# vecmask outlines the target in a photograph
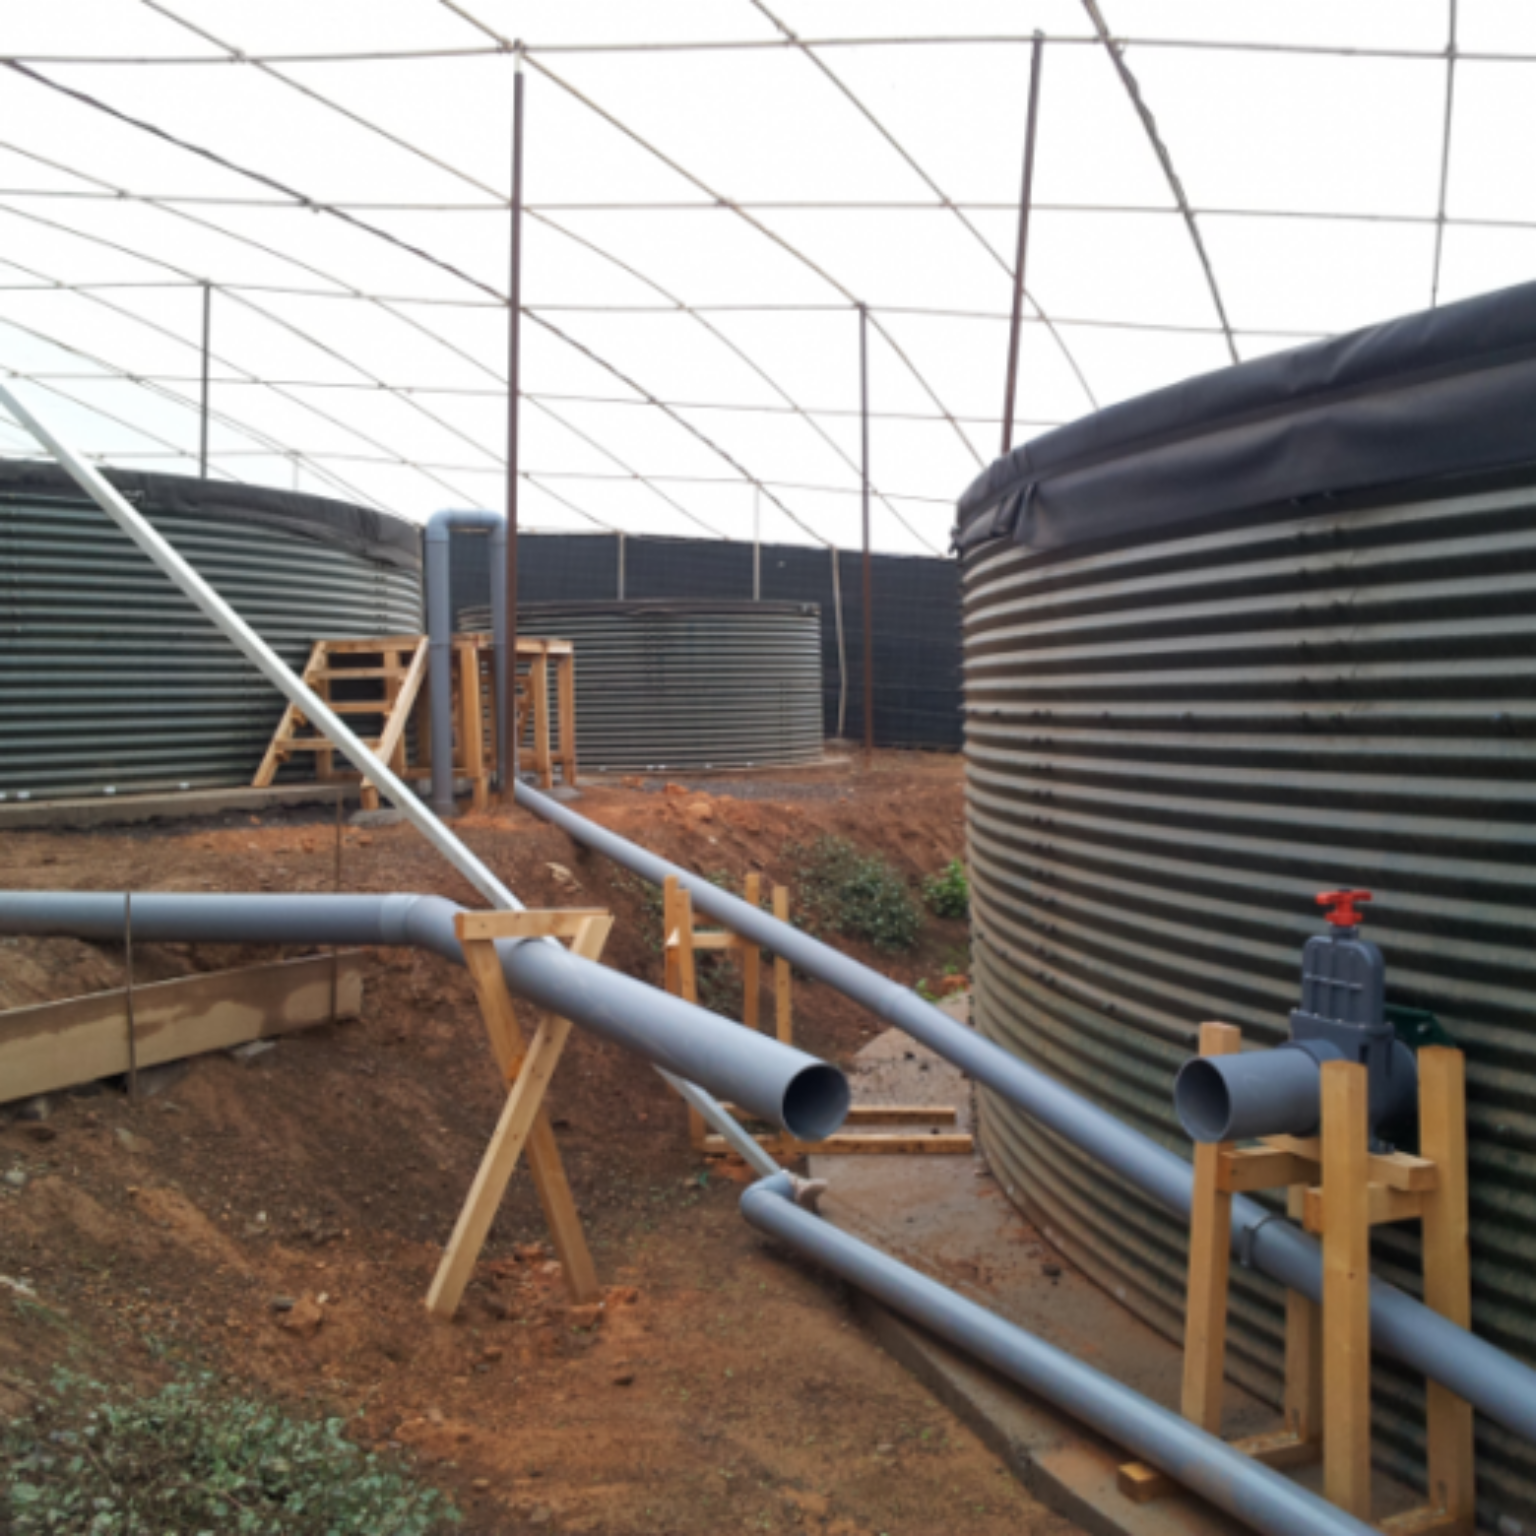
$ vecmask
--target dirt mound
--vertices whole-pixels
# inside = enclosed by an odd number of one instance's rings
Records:
[[[364,1444],[408,1447],[464,1504],[468,1531],[717,1532],[725,1529],[928,1534],[953,1528],[958,1508],[978,1536],[1051,1523],[985,1450],[861,1334],[823,1281],[768,1247],[736,1215],[737,1184],[691,1156],[684,1111],[653,1072],[579,1032],[570,1042],[548,1102],[606,1292],[600,1309],[572,1310],[525,1171],[518,1172],[453,1326],[431,1322],[422,1300],[500,1107],[502,1094],[465,976],[431,956],[383,950],[369,956],[364,1019],[291,1037],[246,1065],[221,1055],[199,1059],[183,1082],[134,1108],[117,1091],[61,1099],[42,1141],[21,1123],[1,1129],[0,1230],[0,1411],[14,1412],[53,1363],[67,1359],[108,1379],[154,1377],[185,1363],[217,1368],[229,1382],[349,1416]],[[873,773],[802,773],[736,798],[720,780],[676,795],[646,781],[588,789],[580,810],[686,866],[737,881],[751,868],[785,880],[784,844],[831,833],[885,854],[914,882],[962,850],[961,782],[955,760],[880,755]],[[333,828],[291,815],[209,826],[7,835],[0,884],[21,888],[330,890]],[[607,904],[619,918],[605,961],[653,982],[660,980],[659,904],[641,884],[521,813],[462,817],[460,834],[531,905]],[[121,950],[63,940],[2,941],[0,1003],[10,1007],[119,984]],[[355,891],[437,891],[469,904],[473,895],[407,826],[345,833],[342,885]],[[798,1036],[809,1050],[847,1059],[878,1026],[824,987],[796,985]],[[274,958],[273,951],[213,946],[139,946],[135,975],[144,980]],[[964,945],[962,925],[932,923],[917,952],[881,967],[910,985]]]

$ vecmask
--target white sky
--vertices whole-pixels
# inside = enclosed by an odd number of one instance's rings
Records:
[[[1229,361],[1213,294],[1146,129],[1081,0],[53,0],[0,5],[0,113],[0,359],[41,414],[87,452],[121,466],[196,473],[202,286],[213,291],[211,474],[341,496],[420,518],[442,505],[503,505],[512,60],[498,39],[527,44],[522,516],[525,527],[752,537],[755,506],[764,540],[858,542],[858,302],[869,306],[875,547],[912,553],[946,546],[955,496],[998,453],[1031,32],[1047,33],[1027,281],[1032,300],[1022,344],[1016,438]],[[1440,302],[1524,280],[1536,272],[1536,187],[1522,150],[1536,139],[1536,4],[1497,0],[1100,0],[1192,208],[1241,358],[1429,306],[1445,177]],[[20,429],[0,420],[0,454],[37,455]]]

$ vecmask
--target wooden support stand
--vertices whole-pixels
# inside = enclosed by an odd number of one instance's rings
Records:
[[[663,917],[665,986],[668,991],[691,1002],[698,1002],[697,955],[699,951],[735,953],[741,963],[744,991],[743,1026],[760,1030],[761,949],[743,936],[724,929],[696,929],[690,892],[674,877],[667,877],[664,887]],[[811,1155],[899,1155],[970,1154],[974,1141],[968,1133],[932,1131],[918,1134],[838,1134],[819,1142],[804,1142],[781,1133],[756,1135],[757,1142],[783,1159]],[[847,1118],[853,1122],[936,1126],[955,1123],[958,1114],[953,1106],[853,1106]],[[780,1043],[793,1044],[791,965],[781,956],[773,956],[774,1032]],[[720,1136],[707,1133],[704,1119],[691,1105],[688,1111],[692,1146],[706,1155],[726,1155],[732,1150]],[[789,921],[789,890],[776,884],[772,893],[772,911],[779,922]],[[762,905],[762,877],[754,871],[744,881],[744,899],[755,908]]]
[[[325,639],[315,642],[303,679],[336,714],[359,717],[359,728],[377,732],[361,738],[402,778],[418,782],[431,777],[430,700],[427,640],[421,636]],[[553,788],[557,763],[567,786],[574,786],[577,776],[573,645],[571,641],[519,636],[515,656],[528,664],[528,677],[519,683],[516,727],[521,741],[532,731],[532,745],[522,756],[545,789]],[[451,672],[454,776],[470,781],[476,811],[488,808],[491,783],[497,772],[499,699],[494,684],[494,653],[491,635],[477,633],[454,636]],[[359,781],[362,775],[335,765],[336,749],[327,737],[303,729],[310,724],[295,704],[286,708],[252,784],[268,787],[282,766],[298,754],[315,753],[316,777],[325,782]],[[558,703],[558,750],[551,745],[550,663],[554,662]],[[378,809],[377,788],[363,780],[361,801],[366,809]],[[407,727],[415,719],[414,748],[410,749]]]
[[[613,923],[612,915],[600,910],[477,912],[459,914],[455,926],[497,1063],[510,1087],[507,1100],[428,1293],[426,1308],[441,1318],[453,1317],[520,1155],[525,1148],[540,1201],[571,1297],[577,1304],[595,1300],[600,1293],[597,1275],[542,1102],[572,1026],[566,1018],[546,1018],[528,1044],[518,1024],[495,949],[496,939],[562,938],[570,941],[573,952],[591,961],[598,959]]]
[[[1460,1051],[1435,1046],[1418,1052],[1421,1156],[1369,1151],[1366,1067],[1340,1060],[1321,1068],[1321,1136],[1310,1140],[1276,1135],[1252,1147],[1202,1143],[1195,1148],[1182,1406],[1183,1415],[1212,1433],[1219,1433],[1228,1305],[1231,1200],[1235,1193],[1286,1187],[1290,1215],[1322,1238],[1323,1296],[1321,1308],[1299,1293],[1287,1292],[1284,1429],[1234,1442],[1234,1447],[1276,1468],[1322,1460],[1327,1499],[1361,1520],[1371,1520],[1369,1235],[1372,1225],[1411,1219],[1421,1220],[1426,1303],[1464,1328],[1470,1324],[1464,1059]],[[1428,1504],[1382,1522],[1396,1536],[1472,1528],[1475,1486],[1472,1408],[1442,1386],[1429,1383],[1427,1438]],[[1137,1503],[1178,1491],[1176,1482],[1150,1466],[1131,1464],[1119,1468],[1119,1489]],[[1241,1037],[1231,1025],[1208,1023],[1200,1031],[1201,1055],[1235,1054]]]

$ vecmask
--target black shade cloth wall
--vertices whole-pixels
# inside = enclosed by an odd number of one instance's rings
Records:
[[[872,557],[875,741],[882,747],[958,750],[962,744],[959,569],[956,561],[876,554]],[[525,534],[519,539],[519,602],[616,599],[626,599],[695,598],[750,600],[753,595],[753,548],[748,544],[720,541],[602,535]],[[863,739],[862,556],[856,551],[839,551],[836,588],[830,550],[764,543],[761,550],[761,599],[818,604],[821,611],[825,734]],[[488,542],[481,537],[453,535],[451,575],[454,612],[489,606]],[[838,586],[843,620],[841,658],[838,635]]]

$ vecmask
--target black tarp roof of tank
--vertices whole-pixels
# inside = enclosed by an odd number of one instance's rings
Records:
[[[420,526],[402,517],[328,498],[271,488],[148,472],[102,467],[102,473],[121,494],[142,511],[174,513],[208,520],[269,527],[299,537],[331,545],[372,560],[413,571],[421,569]],[[0,501],[39,496],[95,505],[60,466],[49,462],[0,460]]]
[[[1313,505],[1324,511],[1334,497],[1536,464],[1536,283],[1528,283],[1209,373],[1110,407],[1021,445],[978,476],[958,501],[955,546],[963,552],[996,539],[1043,551],[1143,536],[1151,531],[1269,508],[1279,517]]]

